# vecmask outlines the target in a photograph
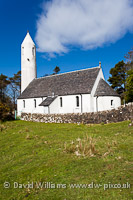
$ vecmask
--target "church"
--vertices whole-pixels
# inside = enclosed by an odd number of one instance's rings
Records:
[[[34,43],[28,31],[27,34],[21,45],[21,94],[17,100],[17,108],[18,116],[20,116],[22,112],[26,113],[57,114],[76,113],[95,112],[108,110],[115,109],[121,105],[121,101],[120,97],[107,83],[104,78],[101,66],[101,62],[98,63],[100,64],[96,67],[75,71],[48,76],[40,78],[37,78],[36,59],[36,48]]]

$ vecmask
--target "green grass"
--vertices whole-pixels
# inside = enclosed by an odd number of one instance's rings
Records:
[[[132,184],[132,146],[133,148],[132,139],[133,127],[128,126],[130,122],[115,123],[104,125],[87,125],[65,124],[50,124],[38,123],[21,121],[5,122],[0,130],[0,200],[79,200],[133,200],[132,185],[128,189],[116,188],[108,189],[104,190],[104,184],[123,184],[127,183]],[[46,184],[43,188],[36,188],[36,182],[40,182],[42,183],[51,182],[57,186],[56,184],[64,184],[64,188],[58,188],[52,189],[46,188]],[[91,184],[92,182],[96,184],[101,184],[101,188],[70,188],[69,184]],[[23,184],[34,183],[34,187],[30,189],[26,188],[14,188],[14,181]],[[77,138],[80,138],[82,142],[82,146],[81,155],[76,156],[75,152],[78,144]],[[91,138],[94,151],[94,154],[87,153],[91,150],[90,143]],[[7,189],[3,186],[4,182],[9,182],[11,187]],[[82,153],[86,148],[86,153]]]

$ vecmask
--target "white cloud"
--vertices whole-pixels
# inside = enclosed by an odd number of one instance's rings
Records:
[[[53,0],[43,4],[43,9],[41,14],[37,22],[37,30],[35,39],[38,47],[38,51],[48,53],[52,57],[56,54],[66,53],[73,47],[79,47],[82,49],[90,49],[100,47],[104,45],[109,43],[114,42],[121,38],[129,31],[133,30],[133,0]]]

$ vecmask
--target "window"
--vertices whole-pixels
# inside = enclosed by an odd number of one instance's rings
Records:
[[[22,55],[24,55],[24,47],[22,47]]]
[[[25,100],[23,100],[23,108],[25,108]]]
[[[79,96],[76,96],[76,106],[79,107]]]
[[[111,100],[111,106],[113,106],[113,100]]]
[[[60,107],[62,107],[63,106],[62,97],[60,97]]]
[[[32,55],[34,56],[35,55],[34,51],[35,53],[34,48],[33,46],[32,51]]]
[[[34,99],[34,106],[36,109],[36,99]]]

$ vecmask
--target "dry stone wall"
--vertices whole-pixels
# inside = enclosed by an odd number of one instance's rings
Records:
[[[21,115],[21,119],[27,121],[41,122],[48,123],[76,123],[81,124],[79,123],[88,124],[92,124],[107,123],[118,122],[127,120],[131,120],[133,117],[133,103],[129,103],[129,104],[124,105],[116,109],[94,113],[81,113],[63,114],[40,114],[22,113]]]

